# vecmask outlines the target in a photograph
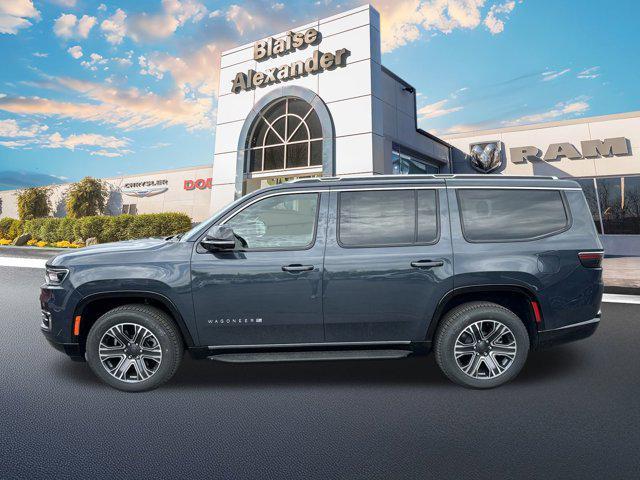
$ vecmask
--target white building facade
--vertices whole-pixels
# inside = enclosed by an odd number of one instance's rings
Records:
[[[223,52],[221,59],[220,79],[213,175],[212,211],[217,211],[240,196],[262,187],[289,179],[310,176],[341,176],[404,173],[427,173],[450,172],[450,149],[445,143],[416,127],[416,89],[381,65],[379,14],[373,7],[365,6],[323,19]]]

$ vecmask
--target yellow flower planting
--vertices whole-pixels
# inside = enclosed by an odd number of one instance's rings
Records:
[[[9,245],[13,242],[11,240],[5,239],[0,239],[0,245]]]

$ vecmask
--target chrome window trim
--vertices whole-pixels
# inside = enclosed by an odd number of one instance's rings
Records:
[[[561,330],[571,328],[587,325],[600,322],[600,318],[597,317],[592,319],[585,321],[572,324],[552,329],[544,330],[540,331],[543,332],[549,332]]]

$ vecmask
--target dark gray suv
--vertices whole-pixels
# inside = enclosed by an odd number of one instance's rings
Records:
[[[523,367],[530,349],[588,337],[598,327],[603,286],[601,264],[603,253],[584,194],[576,182],[546,177],[430,175],[412,176],[308,179],[261,190],[244,197],[182,236],[98,245],[58,256],[49,261],[41,293],[42,331],[51,344],[76,359],[84,359],[103,381],[121,390],[140,391],[157,387],[175,374],[185,349],[197,357],[229,362],[248,362],[399,358],[434,350],[438,365],[449,379],[467,387],[490,388],[512,380]]]

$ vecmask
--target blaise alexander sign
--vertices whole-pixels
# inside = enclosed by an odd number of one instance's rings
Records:
[[[263,72],[250,69],[246,72],[238,72],[233,81],[231,91],[236,94],[245,91],[297,78],[311,74],[321,73],[322,71],[345,66],[347,57],[351,54],[349,50],[343,48],[331,53],[324,53],[316,49],[309,58],[304,61],[297,61],[277,67],[267,69]],[[260,61],[285,55],[294,51],[317,45],[321,42],[321,34],[314,27],[302,32],[290,32],[283,38],[276,39],[272,38],[254,43],[254,60]]]

